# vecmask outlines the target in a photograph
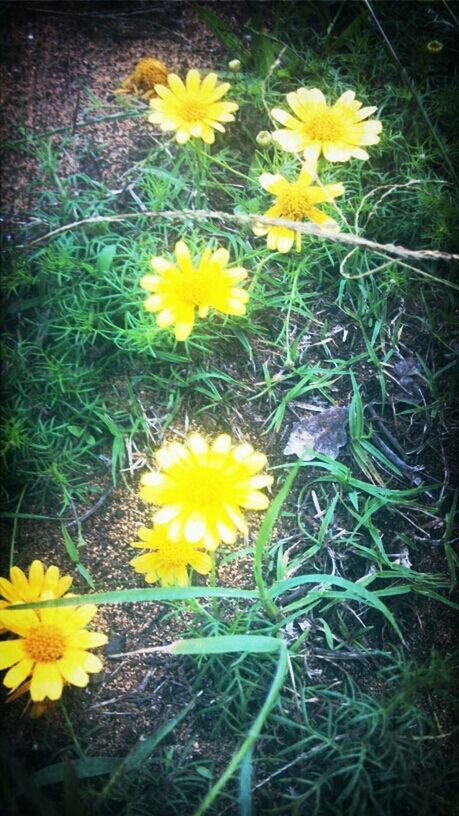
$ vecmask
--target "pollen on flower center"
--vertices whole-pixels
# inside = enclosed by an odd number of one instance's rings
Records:
[[[297,182],[292,182],[288,187],[280,193],[277,199],[277,203],[282,211],[282,217],[288,219],[296,221],[303,220],[311,206],[306,192],[303,185],[301,185]]]
[[[201,507],[210,507],[216,500],[220,503],[225,500],[225,494],[230,486],[228,480],[220,470],[215,468],[199,466],[195,473],[191,473],[189,488],[189,494],[194,506]]]
[[[180,113],[181,118],[186,122],[199,122],[206,118],[208,114],[208,104],[196,100],[189,99],[181,102]]]
[[[305,127],[308,136],[314,141],[327,142],[338,141],[343,137],[345,130],[341,118],[337,116],[332,110],[328,110],[322,112],[308,121]]]
[[[180,284],[180,290],[178,293],[182,301],[196,307],[201,305],[203,301],[208,300],[210,292],[209,282],[207,278],[195,272],[191,275],[187,275],[185,279]]]
[[[41,624],[31,629],[24,641],[25,650],[30,658],[37,662],[43,663],[56,661],[63,656],[65,649],[65,638],[60,629],[52,625]]]

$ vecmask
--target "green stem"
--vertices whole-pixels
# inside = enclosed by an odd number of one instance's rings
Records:
[[[296,300],[298,279],[300,270],[300,266],[298,266],[294,276],[291,294],[288,306],[285,324],[285,331],[286,353],[285,365],[291,367],[294,362],[291,356],[290,351],[289,335],[290,319],[291,313],[295,299]]]
[[[72,723],[68,714],[66,707],[61,697],[60,701],[60,705],[68,730],[70,735],[72,739],[75,746],[76,751],[80,758],[85,759],[86,757],[81,745],[76,734]]]
[[[291,469],[281,489],[272,502],[261,526],[255,545],[254,568],[254,578],[260,594],[260,599],[268,616],[274,621],[278,620],[281,613],[278,607],[269,596],[268,588],[263,575],[262,566],[264,551],[271,538],[272,530],[280,512],[283,504],[289,493],[294,480],[298,471],[302,464],[302,459],[299,459]]]
[[[21,517],[20,512],[25,493],[27,488],[24,486],[19,497],[18,502],[14,516],[10,548],[9,568],[11,569],[14,563],[14,556],[15,544],[17,533],[19,518]]]
[[[217,587],[217,572],[216,565],[215,552],[210,552],[211,563],[210,586],[214,588]],[[216,598],[212,596],[211,600],[212,610],[215,617],[219,616],[218,615],[218,603]]]
[[[207,205],[206,165],[202,158],[207,157],[204,146],[204,148],[202,148],[199,140],[193,140],[191,146],[193,151],[195,168],[195,205],[197,210],[201,209]]]

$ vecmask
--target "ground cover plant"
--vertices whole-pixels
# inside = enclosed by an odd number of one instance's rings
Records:
[[[0,586],[0,665],[4,692],[3,793],[6,812],[131,814],[399,814],[452,813],[457,806],[454,625],[456,576],[453,408],[457,372],[455,159],[453,38],[459,23],[450,4],[397,4],[410,15],[410,27],[391,3],[243,3],[237,11],[224,4],[177,4],[172,22],[162,6],[100,4],[94,13],[83,2],[66,16],[107,54],[109,31],[116,57],[108,95],[89,83],[79,88],[70,124],[37,130],[17,120],[5,148],[11,166],[25,156],[32,162],[29,205],[10,213],[5,238],[2,441],[5,548]],[[153,34],[126,72],[118,66],[134,11],[141,28]],[[204,32],[204,48],[176,54],[171,46],[178,25]],[[117,142],[115,124],[127,122],[122,166],[115,175],[104,162]],[[7,31],[28,31],[18,12],[8,9]],[[90,136],[99,123],[106,128],[102,145]],[[167,32],[161,47],[150,44],[162,26]],[[41,11],[48,26],[53,9]]]

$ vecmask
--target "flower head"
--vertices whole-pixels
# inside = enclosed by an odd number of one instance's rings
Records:
[[[130,565],[134,568],[137,573],[145,573],[145,579],[148,584],[159,580],[163,586],[187,586],[189,582],[187,567],[189,566],[201,574],[208,574],[211,569],[211,560],[208,554],[201,551],[191,544],[184,540],[173,542],[168,538],[166,527],[158,526],[152,529],[144,527],[139,530],[140,541],[132,544],[133,547],[153,550],[153,552],[141,555],[130,561]]]
[[[310,162],[304,165],[297,179],[291,182],[279,174],[264,173],[259,178],[259,182],[264,189],[276,196],[276,200],[273,206],[264,213],[267,217],[287,219],[300,222],[307,219],[327,229],[339,229],[336,221],[316,207],[317,203],[332,202],[334,198],[344,193],[344,186],[339,183],[316,186],[311,185],[316,171],[316,162]],[[285,253],[290,250],[296,237],[296,248],[299,252],[301,248],[301,234],[283,226],[260,224],[253,226],[253,232],[259,236],[267,235],[267,245],[269,249]]]
[[[267,462],[266,456],[255,451],[250,444],[244,443],[233,446],[230,436],[226,434],[218,435],[210,445],[200,434],[191,433],[185,444],[177,442],[168,443],[155,454],[160,471],[145,474],[142,478],[141,498],[145,501],[162,507],[153,516],[154,523],[167,526],[167,535],[173,543],[184,542],[214,550],[221,541],[230,544],[235,542],[238,532],[246,533],[249,529],[240,508],[263,511],[269,504],[268,497],[259,490],[272,484],[273,477],[259,474]]]
[[[443,43],[437,40],[432,40],[427,43],[426,48],[428,52],[433,53],[440,53],[443,49]]]
[[[161,329],[174,325],[176,340],[184,341],[190,334],[194,325],[196,309],[200,318],[206,318],[211,307],[225,314],[241,316],[245,313],[249,294],[236,285],[247,277],[247,271],[241,267],[227,268],[229,253],[225,248],[219,248],[213,252],[207,247],[196,267],[193,263],[186,242],[178,241],[175,246],[176,264],[161,257],[154,257],[150,263],[156,274],[143,276],[139,284],[151,294],[144,303],[145,307],[148,311],[157,313],[156,322]]]
[[[347,91],[340,96],[333,106],[328,106],[324,96],[319,89],[300,88],[298,91],[287,94],[287,101],[295,116],[277,107],[272,110],[272,116],[285,127],[273,132],[273,138],[285,150],[291,152],[304,151],[305,158],[318,158],[322,152],[326,159],[332,162],[344,162],[353,157],[364,160],[369,158],[368,153],[361,147],[379,142],[379,134],[382,129],[382,123],[376,120],[364,121],[376,111],[376,107],[362,107],[362,103],[355,99],[355,91]]]
[[[19,610],[9,609],[2,612],[2,622],[9,631],[19,635],[19,639],[1,641],[0,646],[0,669],[9,669],[3,680],[4,685],[13,692],[30,677],[30,693],[32,701],[40,702],[46,699],[55,700],[61,698],[64,682],[85,688],[89,680],[88,674],[101,671],[102,663],[99,657],[86,650],[107,643],[106,635],[99,632],[90,632],[84,628],[98,611],[96,605],[85,605],[80,607],[66,608],[53,608],[37,610]]]
[[[155,85],[166,81],[168,72],[166,66],[160,61],[150,58],[143,58],[137,64],[133,72],[122,84],[121,88],[117,89],[115,93],[134,93],[139,94],[148,99],[156,96]]]
[[[0,609],[8,608],[11,604],[39,601],[46,597],[59,598],[67,592],[73,582],[71,576],[60,576],[59,569],[55,566],[50,566],[45,570],[43,563],[35,559],[29,567],[28,577],[20,568],[13,566],[10,570],[10,580],[0,577],[0,595],[4,600],[0,600]]]
[[[258,133],[256,137],[256,141],[258,145],[264,147],[268,145],[272,142],[272,138],[271,134],[267,131],[263,130]]]
[[[217,84],[218,78],[216,74],[210,73],[201,81],[199,72],[194,68],[187,72],[185,83],[174,73],[169,74],[167,78],[168,87],[159,83],[155,89],[159,98],[150,101],[151,112],[148,118],[149,122],[160,126],[163,131],[176,131],[176,139],[179,144],[184,144],[192,137],[199,138],[211,145],[215,139],[214,130],[225,132],[223,123],[235,121],[233,113],[239,108],[235,102],[220,102],[231,86],[227,83]]]
[[[232,59],[228,64],[228,68],[234,73],[236,73],[240,71],[241,67],[241,63],[239,59]]]

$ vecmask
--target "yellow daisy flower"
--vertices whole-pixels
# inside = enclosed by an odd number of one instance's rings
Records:
[[[168,443],[155,453],[159,471],[145,474],[142,478],[141,498],[146,502],[156,504],[162,508],[153,515],[153,521],[160,525],[167,525],[167,535],[173,543],[184,542],[214,551],[221,541],[228,544],[235,543],[238,532],[247,533],[248,527],[240,508],[263,511],[269,505],[269,498],[259,490],[272,484],[273,476],[257,474],[268,463],[265,454],[256,452],[250,444],[244,443],[233,446],[230,436],[226,434],[218,435],[210,445],[199,433],[191,433],[185,444],[177,442]]]
[[[125,94],[131,93],[140,94],[147,99],[156,96],[155,85],[166,81],[168,72],[166,66],[160,61],[150,58],[142,58],[137,64],[132,74],[123,81],[121,88],[115,90],[116,93]]]
[[[200,318],[206,318],[211,307],[222,313],[239,316],[245,314],[249,293],[236,285],[247,277],[247,271],[241,267],[227,268],[229,253],[225,248],[219,248],[213,253],[208,247],[204,252],[196,268],[193,264],[186,242],[180,241],[175,244],[176,265],[161,257],[154,257],[151,261],[151,265],[156,274],[143,276],[139,284],[151,294],[144,303],[146,310],[157,313],[156,321],[160,329],[175,325],[175,339],[182,341],[188,338],[194,325],[196,308]]]
[[[43,593],[51,594],[51,597],[58,598],[64,595],[70,587],[73,580],[71,576],[60,576],[59,569],[55,566],[50,566],[46,571],[42,562],[35,559],[29,567],[28,577],[19,567],[13,566],[10,570],[10,580],[0,577],[0,595],[4,600],[0,600],[0,610],[16,603],[25,603],[42,600]]]
[[[172,542],[168,537],[166,528],[162,526],[153,529],[144,527],[140,529],[138,534],[141,541],[133,543],[131,546],[144,549],[150,549],[155,551],[135,557],[130,563],[137,573],[145,573],[145,579],[147,583],[153,583],[159,580],[163,586],[187,586],[189,582],[187,567],[190,566],[202,575],[208,574],[211,570],[211,560],[209,555],[199,550],[193,545],[185,541]]]
[[[368,153],[361,147],[378,143],[383,124],[378,120],[363,121],[376,111],[376,107],[362,107],[362,103],[355,99],[355,92],[349,90],[342,94],[333,106],[328,106],[322,93],[318,88],[311,89],[301,88],[297,91],[287,94],[287,101],[295,116],[278,108],[272,109],[272,116],[285,127],[272,133],[273,138],[285,150],[291,152],[304,151],[305,158],[317,159],[322,152],[326,159],[332,162],[344,162],[353,157],[363,160],[369,158]]]
[[[275,204],[263,214],[268,217],[281,218],[300,222],[307,219],[327,229],[340,230],[336,221],[315,206],[320,203],[332,202],[334,198],[344,193],[344,188],[341,183],[313,186],[312,182],[316,172],[316,161],[304,164],[297,179],[291,182],[279,174],[264,173],[259,178],[259,182],[264,189],[276,196]],[[301,250],[301,234],[285,227],[261,224],[255,224],[252,231],[258,236],[267,235],[267,245],[270,250],[276,250],[282,253],[287,253],[291,248],[295,239],[297,252]]]
[[[180,144],[186,143],[191,137],[200,138],[209,145],[215,141],[214,130],[226,131],[222,123],[234,122],[234,112],[238,110],[238,105],[233,102],[219,102],[231,87],[229,83],[217,84],[218,78],[216,74],[210,73],[201,81],[199,71],[192,69],[187,72],[185,83],[174,73],[169,74],[167,78],[168,87],[159,83],[155,88],[159,98],[149,101],[152,111],[148,117],[149,122],[160,126],[163,131],[176,131],[175,140]]]
[[[90,632],[84,628],[91,620],[97,612],[97,606],[88,604],[80,607],[43,609],[39,612],[34,610],[7,610],[2,612],[2,621],[8,630],[19,635],[19,639],[0,641],[0,669],[9,669],[3,680],[4,685],[13,692],[30,677],[30,693],[32,701],[40,702],[46,699],[55,700],[61,698],[64,682],[80,687],[85,687],[89,680],[88,674],[99,672],[103,667],[100,658],[86,650],[105,644],[108,639],[105,634],[98,632]]]

